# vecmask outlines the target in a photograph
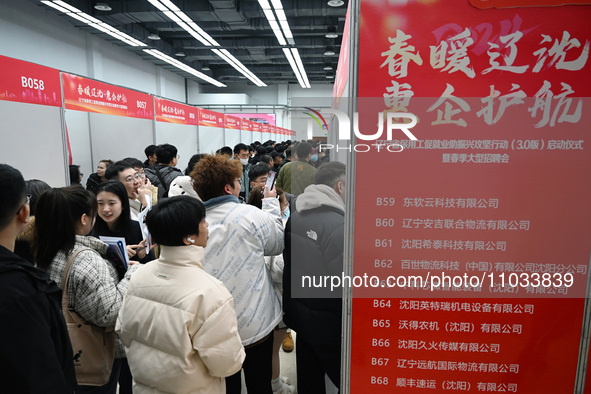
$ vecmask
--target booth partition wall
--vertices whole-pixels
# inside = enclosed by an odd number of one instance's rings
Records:
[[[85,177],[94,172],[96,164],[103,159],[119,160],[127,156],[145,160],[144,150],[147,145],[168,143],[177,147],[180,157],[179,167],[183,168],[194,153],[213,153],[224,145],[232,147],[240,142],[264,141],[270,139],[277,141],[284,139],[278,128],[274,133],[253,132],[262,129],[262,125],[235,117],[166,99],[123,87],[102,82],[12,58],[0,56],[0,65],[4,72],[0,97],[0,119],[4,130],[13,130],[0,148],[1,160],[19,168],[27,179],[36,178],[45,180],[54,187],[69,184],[68,164],[80,165]]]

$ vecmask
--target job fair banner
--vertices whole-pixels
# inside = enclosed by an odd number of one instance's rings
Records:
[[[146,119],[154,119],[154,114],[153,97],[148,94],[71,74],[63,72],[62,76],[65,107],[67,109],[111,115],[122,116]]]
[[[504,3],[469,0],[393,1],[361,1],[358,88],[359,133],[356,143],[355,229],[353,274],[358,281],[353,290],[350,393],[385,392],[456,392],[571,393],[582,388],[582,374],[576,374],[588,354],[588,333],[582,331],[591,247],[591,153],[589,149],[591,122],[591,63],[589,56],[591,37],[591,6],[583,5],[540,7],[487,8],[481,5]]]
[[[155,98],[156,121],[189,125],[199,125],[199,108],[176,102],[156,97]]]
[[[224,117],[224,125],[226,129],[235,129],[240,130],[242,127],[241,123],[241,119],[237,117],[231,115],[225,114]]]
[[[224,128],[224,114],[200,108],[199,111],[199,126]]]
[[[3,75],[0,81],[0,100],[44,105],[60,107],[62,106],[61,88],[59,74],[59,70],[16,59],[3,56],[0,56],[0,65]]]

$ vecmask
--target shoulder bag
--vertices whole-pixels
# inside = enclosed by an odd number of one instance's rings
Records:
[[[103,328],[86,321],[76,312],[68,307],[68,294],[67,285],[72,265],[79,252],[93,249],[83,248],[78,250],[69,257],[61,279],[62,297],[62,308],[72,346],[76,377],[79,385],[98,386],[105,385],[109,380],[114,360],[116,335],[112,327]]]

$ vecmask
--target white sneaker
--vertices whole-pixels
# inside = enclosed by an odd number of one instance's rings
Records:
[[[282,376],[281,377],[280,376],[281,380],[281,381],[287,385],[290,385],[291,383],[288,377]]]
[[[275,394],[295,394],[296,392],[296,390],[294,386],[290,385],[284,383],[280,389],[276,391],[272,392]]]

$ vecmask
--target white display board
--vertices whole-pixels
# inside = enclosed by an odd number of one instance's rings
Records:
[[[5,101],[0,101],[0,122],[1,126],[0,162],[12,166],[20,171],[25,179],[41,179],[53,187],[62,187],[67,185],[67,173],[66,168],[67,160],[63,143],[61,108],[57,107]]]
[[[263,139],[263,133],[254,131],[252,133],[252,141],[258,141],[262,143],[266,140]]]
[[[208,154],[214,154],[219,149],[224,146],[224,128],[198,126],[199,144],[199,153]]]
[[[68,134],[72,156],[72,163],[80,166],[80,169],[83,174],[82,185],[86,185],[89,176],[95,172],[99,161],[105,159],[110,159],[110,157],[103,157],[97,158],[92,156],[89,117],[89,113],[80,111],[69,110],[65,110],[65,122]]]
[[[149,145],[154,144],[153,120],[101,114],[90,113],[89,118],[92,149],[92,154],[96,161],[106,158],[117,161],[127,157],[133,157],[143,161],[145,160],[145,156],[144,149]]]
[[[250,131],[244,130],[240,130],[240,142],[247,144],[247,145],[252,143],[253,142],[252,137],[252,132]]]
[[[245,143],[245,142],[241,140],[241,130],[235,129],[225,129],[225,138],[224,145],[227,146],[231,147],[233,149],[236,144],[241,143],[239,142]]]
[[[193,155],[198,153],[198,127],[189,125],[161,122],[156,122],[156,145],[167,143],[176,147],[180,156],[177,168],[184,170],[186,167],[189,160]]]

